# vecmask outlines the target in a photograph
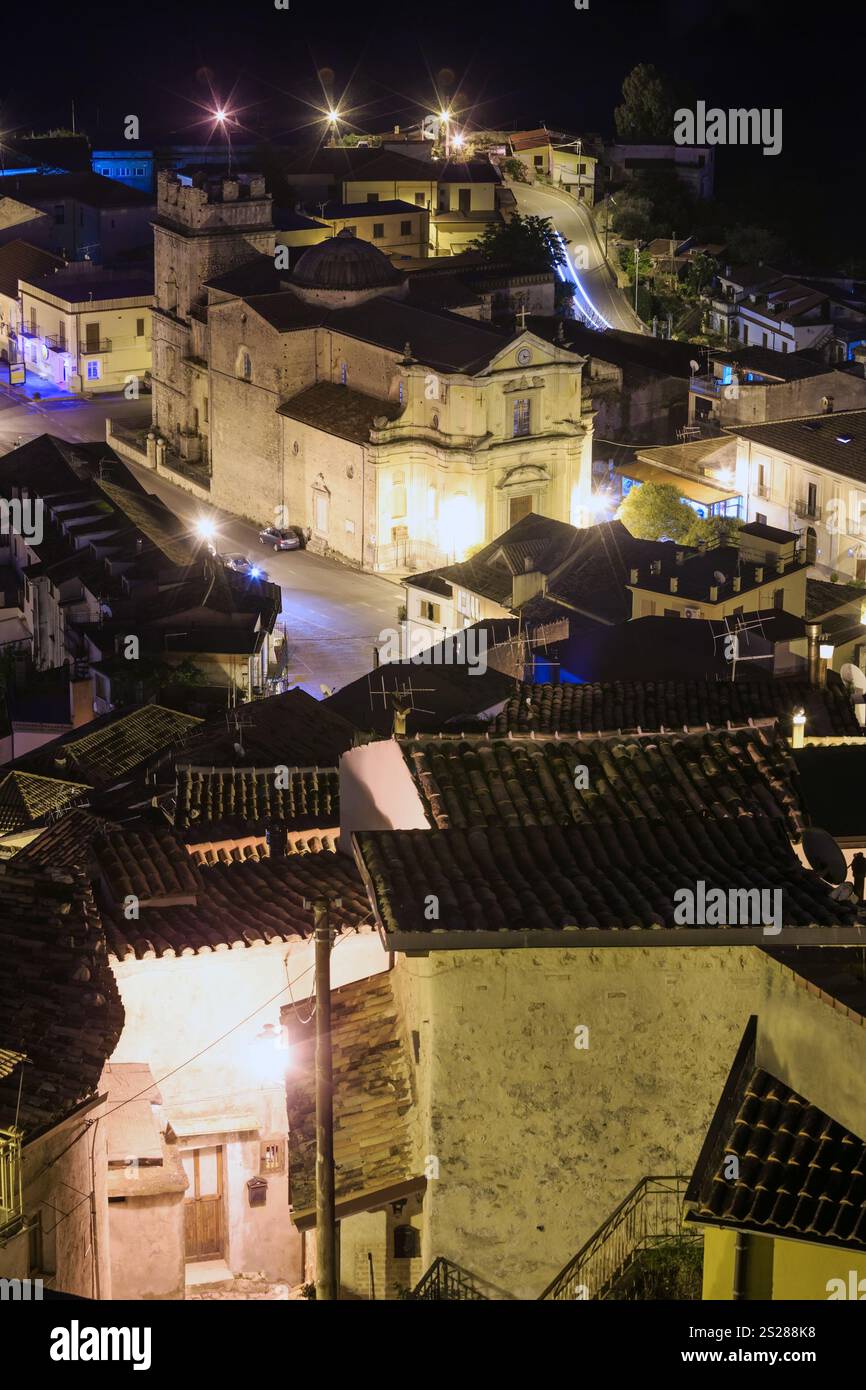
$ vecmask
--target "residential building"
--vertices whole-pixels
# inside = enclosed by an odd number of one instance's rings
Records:
[[[109,262],[119,255],[135,251],[148,252],[152,242],[150,224],[153,213],[153,202],[150,196],[116,181],[90,172],[12,175],[0,183],[0,200],[10,199],[32,210],[32,218],[14,234],[67,259]],[[5,214],[0,207],[0,227]]]
[[[615,142],[605,146],[604,153],[608,168],[608,178],[614,180],[628,180],[643,170],[674,173],[696,197],[703,199],[712,198],[714,188],[715,148],[711,147],[656,143],[629,143]]]
[[[108,271],[93,265],[74,265],[42,277],[19,276],[20,316],[17,331],[16,360],[23,361],[31,372],[75,394],[90,395],[129,388],[138,393],[149,381],[151,365],[151,307],[153,300],[153,276],[148,270]]]
[[[371,242],[386,254],[399,258],[422,258],[428,255],[430,240],[429,226],[430,214],[429,209],[399,199],[385,200],[371,203],[367,201],[356,203],[328,202],[321,208],[321,217],[333,236],[346,229],[359,238]]]
[[[689,382],[689,424],[712,430],[740,424],[762,423],[825,411],[856,408],[866,405],[866,377],[860,364],[833,366],[802,353],[778,353],[766,348],[754,346],[709,354],[710,371],[704,375],[694,375]]]
[[[48,252],[18,239],[0,245],[0,362],[20,361],[18,343],[22,322],[19,281],[47,276],[65,265],[64,261]]]
[[[731,426],[729,431],[737,440],[736,490],[743,498],[745,519],[799,532],[809,562],[821,575],[866,580],[866,549],[862,533],[861,515],[866,498],[864,471],[859,461],[866,435],[866,410],[847,410],[764,424]]]
[[[548,182],[565,190],[588,206],[592,206],[595,198],[596,156],[584,148],[582,139],[567,140],[564,133],[552,132],[543,127],[535,130],[516,132],[508,137],[509,152],[526,166],[534,181]]]

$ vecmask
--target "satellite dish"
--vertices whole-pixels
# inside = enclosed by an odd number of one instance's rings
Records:
[[[245,749],[243,745],[240,741],[236,741],[233,746],[235,754],[240,757],[245,755]]]
[[[840,677],[845,684],[850,685],[859,693],[866,692],[866,676],[859,666],[852,663],[844,663],[840,670]]]
[[[817,827],[812,827],[803,831],[802,844],[804,853],[811,868],[823,878],[831,883],[838,884],[844,882],[847,876],[847,865],[843,854],[837,843],[829,833]]]
[[[727,576],[722,572],[718,570],[714,572],[714,579],[717,584],[721,585],[726,582]]]
[[[689,364],[692,374],[697,374],[700,369],[700,365],[698,361],[692,359]]]

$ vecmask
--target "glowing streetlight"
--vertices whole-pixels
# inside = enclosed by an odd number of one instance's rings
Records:
[[[328,121],[332,124],[336,124],[340,118],[339,110],[332,108],[328,112]]]
[[[221,109],[217,109],[214,113],[214,117],[218,123],[225,124],[227,117],[227,112]]]
[[[216,526],[213,520],[207,517],[201,517],[196,519],[193,528],[195,535],[201,540],[207,543],[210,550],[213,554],[214,548],[214,540],[216,536]]]
[[[439,122],[444,125],[445,137],[445,154],[447,159],[450,153],[450,130],[449,123],[451,118],[451,114],[450,110],[446,108],[442,108],[439,113]]]
[[[462,148],[465,142],[464,137],[460,132],[454,134],[453,141],[453,145],[458,148]]]

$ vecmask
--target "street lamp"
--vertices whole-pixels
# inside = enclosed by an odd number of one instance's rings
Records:
[[[447,159],[450,152],[450,135],[449,124],[451,117],[451,113],[446,107],[439,111],[439,120],[444,125],[445,131],[445,155]]]
[[[229,112],[223,107],[217,107],[213,113],[214,120],[217,124],[225,133],[227,152],[227,164],[229,176],[231,173],[232,155],[230,134],[229,127],[231,123],[231,117]]]

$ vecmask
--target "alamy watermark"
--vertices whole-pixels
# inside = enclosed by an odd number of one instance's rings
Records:
[[[487,669],[487,632],[483,629],[465,629],[450,635],[430,646],[429,630],[413,627],[405,637],[399,629],[385,629],[380,632],[377,644],[380,663],[385,664],[409,661],[413,664],[437,666],[443,665],[468,667],[469,674],[484,674]]]
[[[674,141],[677,145],[694,147],[722,145],[761,145],[765,156],[777,156],[782,150],[782,109],[776,108],[724,109],[707,107],[705,102],[697,101],[695,109],[681,108],[674,113]]]
[[[41,499],[27,498],[14,498],[10,500],[0,498],[0,535],[17,534],[36,545],[41,544],[44,536],[44,504]]]
[[[674,894],[674,924],[681,926],[761,926],[765,935],[779,935],[783,924],[782,889],[736,889],[708,888],[704,880],[698,880],[694,888],[677,889]]]

